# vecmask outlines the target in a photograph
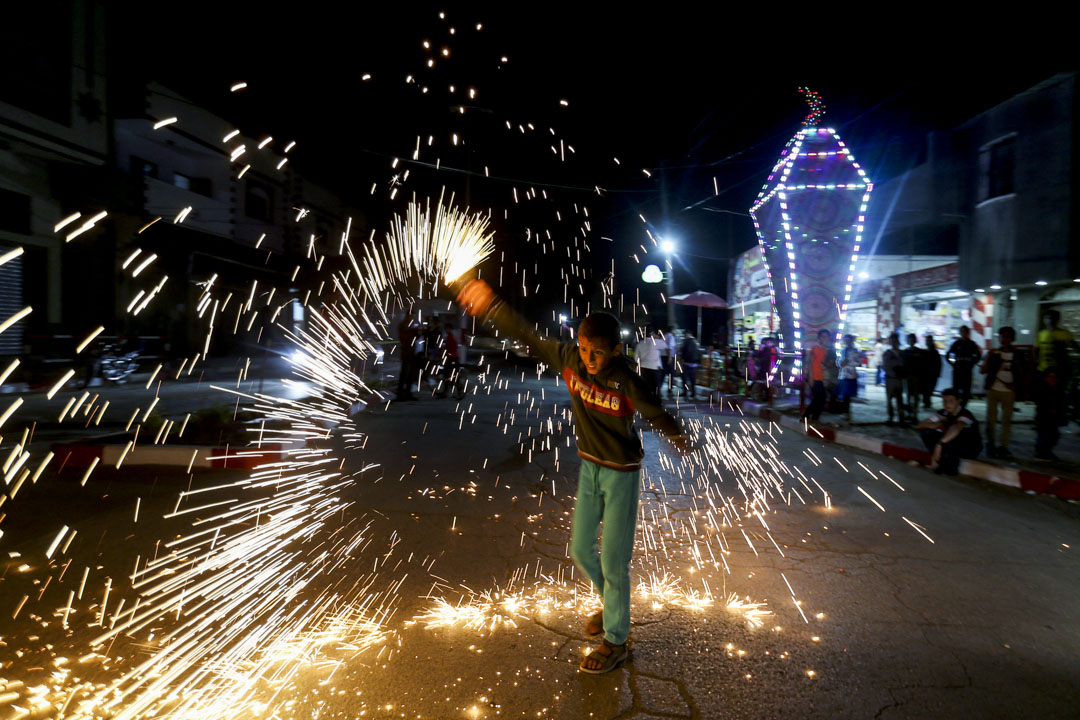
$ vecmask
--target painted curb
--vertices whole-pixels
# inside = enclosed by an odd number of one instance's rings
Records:
[[[176,466],[194,469],[253,469],[279,460],[283,452],[282,445],[266,443],[262,448],[230,448],[215,446],[134,446],[124,457],[122,466]],[[50,448],[62,466],[87,467],[97,460],[103,465],[114,467],[123,454],[127,444],[104,444],[56,443]]]
[[[929,464],[931,459],[930,453],[922,449],[899,445],[849,431],[825,427],[812,427],[808,431],[800,419],[781,413],[776,409],[738,397],[720,397],[720,402],[708,411],[723,414],[740,414],[749,417],[758,417],[777,424],[784,428],[794,429],[810,437],[893,458],[905,462],[915,461],[923,465]],[[1052,495],[1063,499],[1080,500],[1080,480],[1022,469],[1002,466],[976,460],[962,460],[959,468],[960,474],[996,484],[1020,489],[1029,492]]]

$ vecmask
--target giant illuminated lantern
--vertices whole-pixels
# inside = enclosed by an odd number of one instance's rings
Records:
[[[871,182],[834,129],[819,125],[824,109],[819,96],[806,88],[801,88],[812,108],[797,134],[788,142],[750,211],[768,272],[772,302],[779,321],[778,335],[783,351],[801,355],[805,341],[814,340],[820,329],[830,329],[838,339],[843,332],[872,186]],[[795,359],[793,370],[801,364]]]

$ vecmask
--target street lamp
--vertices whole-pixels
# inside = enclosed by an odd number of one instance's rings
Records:
[[[644,282],[652,284],[659,283],[664,281],[664,275],[658,266],[654,264],[649,264],[644,270],[641,277]]]
[[[673,331],[676,326],[674,309],[674,305],[670,299],[674,293],[672,256],[676,253],[676,243],[669,239],[662,239],[660,245],[662,251],[667,257],[666,263],[667,267],[666,276],[667,298],[667,324]]]

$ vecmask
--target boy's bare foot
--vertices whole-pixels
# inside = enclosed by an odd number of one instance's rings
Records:
[[[609,672],[617,668],[625,662],[628,656],[628,649],[626,644],[614,645],[605,640],[584,659],[579,667],[581,671],[592,674],[601,674]]]

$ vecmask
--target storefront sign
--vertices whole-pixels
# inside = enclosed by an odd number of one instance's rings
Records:
[[[747,301],[769,296],[769,286],[767,270],[760,249],[756,246],[738,255],[736,260],[733,279],[731,304]]]

